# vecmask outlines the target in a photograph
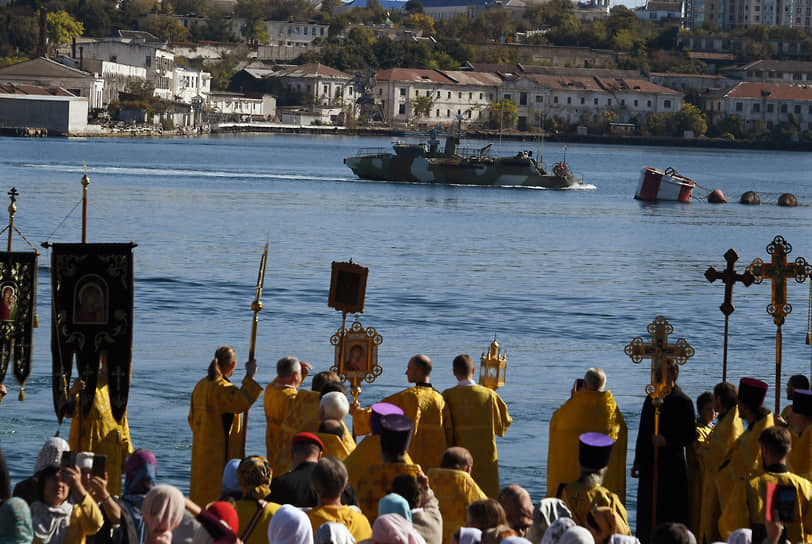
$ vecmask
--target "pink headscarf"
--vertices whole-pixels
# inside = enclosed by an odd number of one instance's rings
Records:
[[[379,516],[375,521],[372,528],[372,540],[377,544],[426,544],[424,539],[416,532],[411,523],[400,515],[392,513]]]
[[[142,510],[143,519],[148,529],[148,534],[152,535],[149,541],[150,544],[171,544],[172,538],[172,531],[180,525],[185,508],[185,498],[181,491],[172,485],[161,484],[153,487],[147,494],[143,501]]]

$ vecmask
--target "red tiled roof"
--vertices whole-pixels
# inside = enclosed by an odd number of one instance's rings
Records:
[[[618,78],[614,79],[604,78],[596,78],[606,90],[614,92],[634,92],[679,95],[683,93],[642,79],[626,79]]]
[[[464,71],[442,71],[442,74],[457,83],[463,85],[498,86],[502,83],[502,79],[495,73]]]
[[[729,98],[738,98],[755,99],[768,98],[774,100],[812,101],[812,85],[775,84],[754,82],[741,82],[728,92],[725,96]]]
[[[454,84],[453,80],[446,76],[442,72],[435,70],[398,68],[392,68],[394,69],[382,70],[375,73],[375,81],[394,81],[417,82],[435,83]]]

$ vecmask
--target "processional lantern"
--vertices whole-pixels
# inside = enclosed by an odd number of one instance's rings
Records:
[[[382,336],[372,327],[363,328],[358,315],[363,312],[366,286],[369,269],[354,263],[351,258],[348,262],[333,262],[328,306],[342,312],[342,325],[330,339],[331,345],[335,346],[334,364],[330,371],[335,372],[350,384],[350,389],[354,403],[360,394],[362,382],[373,383],[382,373],[382,369],[378,364],[378,347],[382,342]],[[348,312],[356,314],[354,322],[347,329],[346,322]]]
[[[786,300],[787,279],[794,277],[797,283],[803,283],[812,273],[812,268],[803,257],[796,258],[794,262],[787,262],[787,255],[792,252],[792,246],[780,235],[775,237],[771,243],[767,245],[767,252],[772,258],[770,263],[765,263],[757,257],[747,269],[754,277],[756,283],[761,283],[765,277],[772,280],[772,297],[771,302],[767,307],[767,313],[772,316],[777,329],[776,334],[776,381],[775,414],[779,413],[780,407],[782,350],[782,327],[786,316],[792,312],[792,305]]]
[[[625,353],[636,363],[640,364],[645,357],[651,359],[650,383],[645,388],[646,392],[651,399],[655,410],[654,427],[654,435],[659,435],[659,418],[664,400],[671,392],[672,388],[668,378],[668,364],[670,360],[679,365],[683,365],[695,354],[695,350],[684,338],[680,338],[674,343],[669,343],[668,338],[673,332],[673,326],[662,316],[657,316],[653,322],[648,325],[647,330],[652,338],[652,343],[645,343],[641,337],[636,337],[624,349]],[[652,498],[651,526],[652,532],[657,525],[656,509],[658,490],[658,447],[653,447]]]
[[[496,339],[493,340],[487,353],[482,353],[480,361],[481,361],[480,371],[479,384],[494,390],[505,385],[506,369],[506,354],[501,351]]]

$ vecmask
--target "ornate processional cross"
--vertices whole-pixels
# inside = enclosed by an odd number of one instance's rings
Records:
[[[792,246],[779,234],[767,247],[767,251],[772,257],[771,263],[765,264],[760,258],[756,258],[747,269],[754,277],[756,283],[761,283],[765,277],[772,280],[772,301],[767,307],[767,313],[772,316],[777,329],[776,336],[776,384],[775,413],[780,412],[781,371],[782,355],[782,326],[786,317],[792,310],[792,305],[786,301],[786,284],[788,279],[792,277],[799,283],[803,283],[808,276],[812,275],[812,268],[803,257],[796,258],[794,262],[787,263],[787,256],[792,250]]]
[[[725,285],[724,300],[720,308],[725,317],[723,361],[723,374],[722,381],[726,383],[728,342],[729,315],[736,309],[732,303],[732,293],[733,287],[736,282],[741,282],[745,287],[749,287],[755,280],[754,276],[747,269],[742,275],[735,272],[735,262],[738,260],[739,256],[735,250],[731,248],[724,255],[727,265],[723,272],[717,271],[715,267],[711,266],[707,269],[704,275],[708,281],[712,283],[717,280],[721,280]]]

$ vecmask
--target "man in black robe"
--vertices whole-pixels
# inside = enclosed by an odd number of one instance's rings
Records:
[[[658,447],[658,488],[657,492],[656,525],[666,522],[688,523],[690,516],[690,488],[687,476],[685,450],[695,439],[695,420],[693,403],[676,384],[679,371],[675,361],[667,361],[667,382],[672,392],[665,397],[660,413],[658,436],[654,432],[655,409],[650,396],[646,397],[642,411],[635,449],[635,458],[632,469],[632,477],[639,477],[637,509],[637,528],[636,535],[644,544],[650,541],[652,529],[651,523],[654,447]]]

